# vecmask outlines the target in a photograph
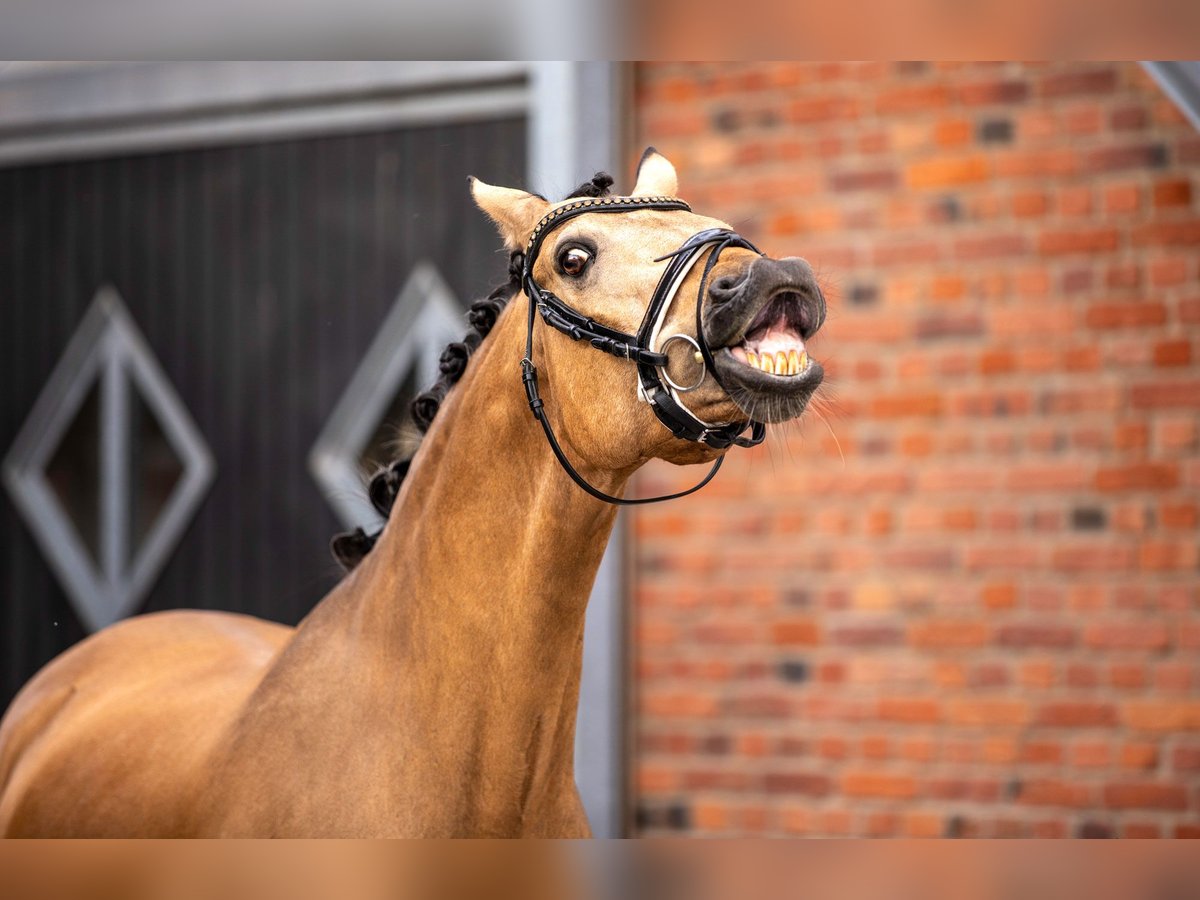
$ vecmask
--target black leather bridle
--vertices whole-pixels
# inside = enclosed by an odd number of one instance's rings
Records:
[[[706,369],[723,388],[711,352],[704,337],[701,318],[706,285],[721,252],[730,247],[746,248],[763,255],[752,243],[729,229],[713,228],[696,233],[674,251],[654,261],[668,260],[635,336],[610,328],[576,311],[551,292],[540,288],[532,273],[535,261],[547,235],[570,219],[588,213],[618,213],[649,209],[691,211],[686,201],[666,196],[610,196],[581,199],[558,207],[539,220],[528,241],[522,266],[521,285],[529,299],[526,353],[521,361],[522,379],[531,410],[542,427],[551,448],[562,467],[578,486],[595,498],[617,505],[635,505],[679,498],[698,491],[714,478],[724,459],[723,453],[699,483],[684,491],[656,497],[629,499],[612,496],[594,487],[581,476],[567,458],[555,436],[539,394],[537,370],[532,358],[535,309],[547,324],[576,340],[587,340],[592,347],[637,364],[640,396],[649,403],[660,421],[676,437],[722,450],[734,445],[746,447],[757,445],[765,438],[765,424],[752,420],[712,425],[698,418],[684,405],[679,395],[699,387],[705,376],[689,387],[675,384],[667,374],[668,354],[652,349],[670,304],[688,273],[705,252],[709,251],[700,282],[696,305],[696,337],[678,333],[658,342],[661,349],[674,340],[685,341],[701,354]],[[751,436],[741,436],[749,426]]]

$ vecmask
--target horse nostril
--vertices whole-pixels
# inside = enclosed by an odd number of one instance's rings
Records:
[[[727,302],[736,296],[746,281],[747,273],[742,273],[737,275],[729,274],[723,275],[714,280],[709,288],[709,294],[713,304],[719,304]]]

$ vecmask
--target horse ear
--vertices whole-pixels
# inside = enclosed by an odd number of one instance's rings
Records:
[[[490,185],[472,176],[469,180],[472,196],[477,206],[494,221],[508,249],[513,250],[522,249],[537,222],[549,209],[551,204],[543,198],[521,190]]]
[[[648,147],[643,154],[638,168],[635,187],[632,192],[633,196],[661,195],[675,196],[678,190],[678,179],[674,166],[653,147]]]

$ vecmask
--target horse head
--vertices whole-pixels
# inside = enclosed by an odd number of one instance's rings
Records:
[[[642,158],[633,190],[626,196],[575,197],[555,204],[533,193],[470,180],[475,202],[494,222],[523,273],[522,282],[529,305],[529,367],[536,367],[534,406],[543,400],[549,435],[560,434],[569,456],[597,468],[628,471],[653,456],[682,464],[714,459],[733,443],[757,443],[738,434],[762,424],[799,418],[824,376],[823,368],[808,354],[807,343],[825,321],[825,301],[810,264],[797,257],[773,259],[762,254],[724,222],[695,213],[677,197],[677,172],[668,160],[650,148]],[[534,327],[534,307],[553,328]]]

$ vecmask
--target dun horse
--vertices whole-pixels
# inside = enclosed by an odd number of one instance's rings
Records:
[[[235,614],[175,610],[126,620],[85,640],[47,665],[18,695],[0,726],[0,834],[53,836],[585,836],[590,832],[573,778],[573,750],[586,602],[620,503],[630,475],[649,459],[718,465],[728,447],[761,441],[765,424],[799,417],[824,374],[804,345],[825,318],[824,301],[807,262],[764,257],[723,223],[693,213],[676,195],[676,171],[664,157],[648,149],[631,196],[611,196],[611,178],[600,174],[565,202],[470,180],[475,203],[495,222],[512,256],[509,285],[472,308],[473,335],[442,355],[443,380],[414,404],[414,418],[428,430],[414,458],[376,477],[371,498],[391,514],[382,534],[342,536],[334,550],[352,571],[295,629]]]

